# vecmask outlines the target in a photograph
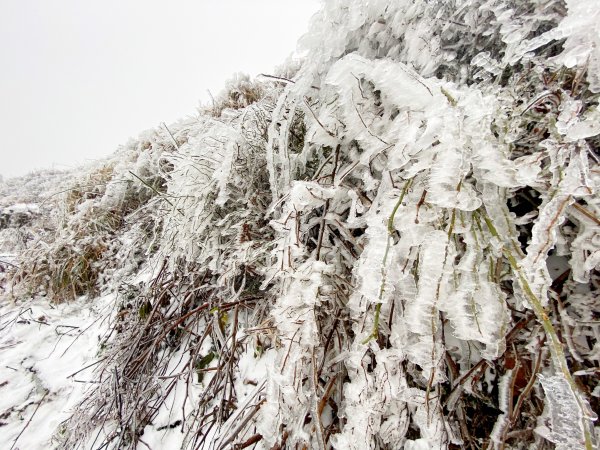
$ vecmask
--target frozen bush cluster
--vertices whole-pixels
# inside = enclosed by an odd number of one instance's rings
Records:
[[[68,296],[64,287],[74,288],[73,296],[109,289],[116,294],[113,332],[105,339],[96,374],[99,381],[57,436],[57,445],[69,448],[79,445],[133,448],[146,442],[167,442],[175,448],[436,448],[594,448],[600,392],[597,373],[600,362],[599,284],[600,84],[600,6],[593,0],[524,0],[382,1],[332,0],[324,3],[301,42],[305,57],[280,73],[253,81],[238,75],[200,116],[147,133],[79,181],[81,188],[65,195],[62,220],[50,249],[43,239],[23,253],[15,290],[40,285],[44,292]]]

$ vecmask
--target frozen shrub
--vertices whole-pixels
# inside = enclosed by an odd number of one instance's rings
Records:
[[[90,192],[82,187],[68,204],[63,226],[47,250],[26,253],[27,276],[72,276],[64,285],[100,288],[110,277],[117,302],[112,331],[96,370],[97,380],[56,441],[66,449],[89,443],[114,448],[134,448],[147,437],[165,432],[174,448],[405,448],[594,448],[599,366],[599,147],[598,78],[600,9],[594,1],[529,0],[375,1],[334,0],[325,3],[302,42],[305,59],[257,82],[238,75],[199,117],[147,133],[114,158],[102,184]],[[40,273],[30,265],[44,255],[61,256]]]
[[[247,74],[238,73],[231,79],[227,81],[224,89],[217,97],[213,99],[213,103],[211,107],[204,109],[204,111],[216,117],[220,117],[224,110],[231,109],[236,110],[244,108],[260,100],[265,95],[265,90],[261,83],[250,79]]]

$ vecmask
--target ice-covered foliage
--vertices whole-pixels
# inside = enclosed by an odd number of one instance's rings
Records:
[[[600,6],[595,0],[526,0],[382,1],[332,0],[324,3],[301,42],[303,61],[257,81],[238,75],[200,116],[147,133],[101,167],[89,171],[63,199],[64,219],[51,242],[41,240],[22,254],[15,292],[34,287],[61,297],[112,289],[116,296],[112,335],[106,340],[95,373],[98,380],[57,436],[56,445],[125,448],[148,445],[190,448],[472,448],[593,448],[597,441],[595,423],[598,406],[600,220],[599,184]]]
[[[169,166],[160,160],[164,148],[173,147],[167,129],[155,132],[150,131],[124,146],[109,159],[87,168],[80,174],[73,174],[44,193],[40,193],[38,200],[47,211],[48,222],[46,231],[30,241],[21,252],[21,259],[32,264],[21,264],[14,277],[15,288],[13,294],[21,295],[24,289],[33,294],[47,295],[59,301],[70,299],[85,294],[96,295],[106,288],[111,289],[114,284],[105,281],[121,277],[117,274],[130,275],[136,273],[140,265],[153,250],[152,241],[156,239],[159,211],[151,202],[164,189],[164,171],[169,171]]]

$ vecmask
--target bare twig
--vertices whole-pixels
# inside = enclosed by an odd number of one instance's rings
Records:
[[[10,448],[10,450],[12,450],[15,446],[18,440],[28,427],[33,419],[39,408],[42,404],[46,397],[49,393],[50,392],[46,390],[43,396],[39,401],[36,406],[32,414],[25,424],[21,431],[14,440]]]

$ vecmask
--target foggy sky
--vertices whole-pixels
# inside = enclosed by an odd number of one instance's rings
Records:
[[[200,100],[206,104],[209,98],[207,90],[216,95],[234,72],[245,72],[251,75],[270,71],[294,51],[297,39],[307,31],[308,21],[318,7],[318,1],[258,0],[187,1],[127,0],[82,1],[78,0],[3,0],[0,4],[0,173],[5,177],[20,175],[38,168],[68,168],[111,153],[129,138],[144,130],[194,114]]]

